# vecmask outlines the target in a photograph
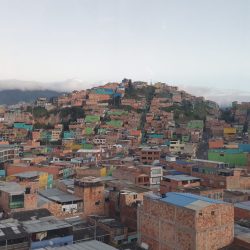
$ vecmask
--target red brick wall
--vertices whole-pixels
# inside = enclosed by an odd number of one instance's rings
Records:
[[[233,206],[228,204],[215,204],[204,208],[199,211],[189,209],[175,206],[156,200],[145,197],[143,206],[138,209],[138,221],[139,243],[144,242],[148,244],[151,250],[174,249],[182,250],[193,249],[199,250],[210,249],[218,249],[228,245],[233,241],[233,231],[234,221],[233,219],[234,215]]]
[[[82,187],[75,186],[75,195],[83,198],[83,209],[84,215],[85,217],[91,215],[104,215],[105,211],[105,203],[104,190],[104,186],[102,185],[103,186]]]
[[[46,172],[53,175],[54,179],[56,179],[58,178],[59,170],[60,167],[56,166],[44,167],[30,166],[26,167],[14,166],[7,166],[6,168],[7,176],[13,175],[15,174],[22,173],[30,171],[39,171]]]
[[[250,210],[242,209],[243,208],[234,207],[234,217],[236,221],[242,219],[246,219],[250,220]]]

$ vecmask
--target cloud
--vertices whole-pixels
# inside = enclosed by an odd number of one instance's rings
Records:
[[[226,106],[230,105],[233,101],[237,101],[241,102],[250,101],[250,92],[248,91],[244,91],[233,89],[221,89],[205,87],[191,86],[184,85],[180,85],[180,89],[182,89],[188,92],[197,96],[204,96],[206,99],[211,100],[216,102],[220,105],[222,106]]]

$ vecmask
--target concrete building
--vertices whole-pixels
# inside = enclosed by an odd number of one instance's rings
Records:
[[[152,250],[158,250],[167,249],[172,250],[176,249],[181,250],[205,250],[203,249],[216,250],[222,248],[231,244],[233,240],[234,224],[234,213],[233,206],[218,200],[214,200],[204,197],[186,193],[167,193],[164,198],[154,195],[145,196],[143,204],[138,211],[138,222],[139,244],[145,246]]]
[[[8,162],[12,162],[14,158],[18,157],[19,155],[19,148],[8,145],[0,145],[0,163]]]
[[[139,167],[142,171],[142,173],[147,174],[145,175],[149,176],[149,185],[152,187],[156,185],[160,186],[160,181],[162,180],[163,172],[163,170],[161,166],[147,165],[140,165]]]

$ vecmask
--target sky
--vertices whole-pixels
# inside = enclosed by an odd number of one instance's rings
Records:
[[[176,85],[197,87],[203,90],[212,88],[227,89],[234,89],[242,91],[250,91],[250,0],[120,0],[0,0],[0,80],[13,79],[44,82],[45,86],[49,87],[51,82],[56,82],[74,78],[81,79],[85,85],[111,81],[119,81],[126,77],[134,80],[161,81]],[[34,88],[36,83],[28,82],[26,87]],[[0,88],[9,88],[1,81]]]

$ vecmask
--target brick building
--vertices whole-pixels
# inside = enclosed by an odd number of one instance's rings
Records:
[[[234,204],[234,210],[235,220],[242,220],[240,219],[250,220],[250,201],[243,201],[245,202],[241,202]]]
[[[172,250],[176,249],[181,250],[205,250],[203,249],[216,250],[222,248],[228,245],[233,241],[234,213],[233,206],[224,202],[210,199],[205,197],[195,195],[186,193],[167,193],[165,197],[163,198],[153,195],[145,196],[143,206],[140,207],[138,211],[138,223],[139,243],[148,246],[150,250],[160,250],[167,249]]]
[[[161,180],[160,187],[160,193],[163,194],[167,193],[168,192],[174,192],[179,191],[182,189],[196,187],[200,186],[200,179],[198,178],[186,175],[166,175],[168,176],[163,176],[163,179]]]
[[[84,178],[75,180],[74,185],[74,194],[77,196],[82,198],[83,202],[83,207],[84,217],[85,217],[92,214],[99,215],[104,215],[105,211],[105,202],[104,189],[104,185],[99,178],[93,177],[86,177]]]
[[[152,164],[153,162],[158,160],[159,162],[160,158],[161,150],[159,148],[155,147],[144,147],[146,148],[142,148],[140,152],[140,161],[144,164]]]

